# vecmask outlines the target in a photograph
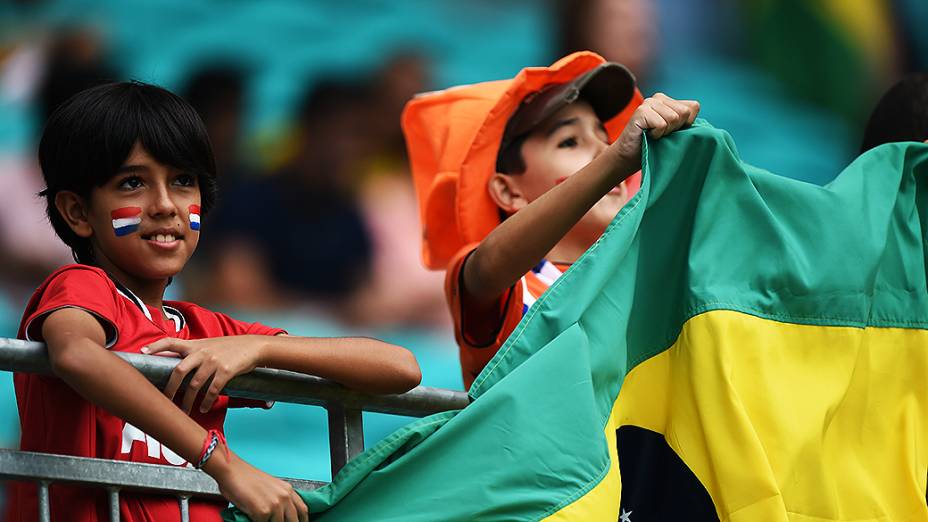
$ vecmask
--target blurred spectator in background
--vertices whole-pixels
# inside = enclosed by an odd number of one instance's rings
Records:
[[[928,142],[928,73],[915,73],[906,76],[890,88],[881,98],[872,112],[865,128],[860,152],[863,153],[874,147],[887,143],[909,141]]]
[[[407,172],[405,140],[399,124],[401,113],[407,101],[417,94],[427,90],[432,83],[430,70],[431,65],[427,57],[414,50],[406,50],[395,54],[384,63],[371,81],[372,89],[370,104],[370,118],[368,123],[371,135],[373,153],[368,164],[370,171],[366,174],[381,174],[398,175],[397,170]]]
[[[359,198],[373,245],[373,255],[370,277],[364,290],[353,298],[347,311],[352,322],[369,325],[448,326],[451,319],[444,302],[442,273],[426,270],[420,260],[421,230],[414,189],[406,155],[405,142],[399,122],[402,111],[407,101],[431,85],[430,64],[427,58],[413,51],[398,53],[384,65],[373,80],[372,100],[367,119],[372,132],[370,154],[361,166]]]
[[[3,188],[0,192],[0,275],[4,285],[15,298],[28,296],[28,288],[54,268],[71,261],[70,252],[55,237],[45,215],[44,207],[36,195],[43,188],[34,145],[25,150],[0,154],[0,178]],[[39,124],[35,130],[40,131],[49,114],[62,102],[83,89],[115,79],[119,76],[108,62],[102,38],[93,30],[84,26],[60,28],[50,40],[27,42],[9,54],[3,68],[2,96],[15,96],[32,101]]]
[[[368,80],[323,79],[308,90],[296,113],[295,146],[290,158],[269,174],[224,180],[226,194],[204,226],[202,263],[192,277],[185,278],[186,289],[198,299],[237,308],[271,310],[308,304],[321,308],[345,323],[369,327],[446,325],[440,274],[429,273],[419,262],[419,224],[412,184],[405,157],[405,147],[398,123],[405,101],[428,86],[428,61],[413,52],[397,55]],[[201,114],[222,126],[214,143],[234,142],[231,127],[238,124],[239,118],[214,119],[206,108]],[[231,154],[217,150],[218,161]]]
[[[560,27],[560,51],[556,56],[565,56],[575,51],[590,50],[598,53],[607,60],[623,64],[634,73],[639,83],[645,82],[649,75],[652,63],[658,51],[657,26],[652,0],[561,0],[558,4]]]
[[[276,172],[244,181],[230,189],[204,225],[202,247],[205,251],[205,269],[193,285],[199,286],[205,300],[238,308],[271,309],[294,305],[306,298],[337,305],[345,302],[367,277],[370,269],[371,243],[360,209],[351,189],[352,173],[367,151],[363,107],[369,92],[360,84],[341,81],[322,81],[308,91],[297,112],[297,147],[294,155]]]
[[[206,127],[217,165],[217,171],[221,177],[224,187],[229,188],[249,176],[242,162],[240,152],[242,145],[242,124],[244,117],[247,73],[231,63],[227,65],[214,65],[195,71],[187,81],[182,91],[182,97],[195,108]]]
[[[78,92],[101,83],[114,80],[117,75],[107,60],[104,45],[99,35],[88,28],[70,28],[58,32],[50,46],[44,78],[38,90],[39,119],[44,123],[57,106]]]

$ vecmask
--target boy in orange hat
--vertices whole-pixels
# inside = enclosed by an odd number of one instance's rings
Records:
[[[454,321],[465,386],[469,387],[535,301],[575,260],[593,244],[640,185],[641,139],[645,129],[655,139],[694,121],[700,107],[696,101],[678,101],[659,93],[644,101],[629,70],[590,52],[577,52],[549,66],[525,68],[513,79],[468,85],[418,96],[408,103],[402,117],[423,225],[423,260],[430,269],[446,268],[446,292]]]
[[[549,67],[525,68],[514,79],[467,85],[418,96],[408,103],[402,118],[423,226],[423,261],[429,269],[446,269],[446,293],[454,322],[465,386],[470,386],[536,300],[556,279],[598,239],[610,222],[640,186],[641,138],[645,130],[655,139],[693,122],[700,108],[696,101],[677,101],[662,94],[643,99],[629,70],[588,51],[569,55]],[[688,519],[712,520],[716,512],[704,488],[657,433],[631,426],[616,434],[623,483],[621,520],[629,520],[633,511],[652,520],[673,520],[685,514]]]

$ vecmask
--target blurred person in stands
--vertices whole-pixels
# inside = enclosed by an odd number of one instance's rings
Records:
[[[226,228],[220,199],[214,212],[213,225],[214,233],[203,239],[200,248],[202,253],[188,263],[182,283],[184,295],[193,301],[242,308],[273,308],[276,293],[261,253],[247,238],[247,234],[237,235],[234,224]],[[241,153],[243,138],[242,124],[246,110],[247,88],[247,72],[229,58],[219,64],[194,69],[184,85],[181,96],[194,107],[206,126],[216,160],[217,171],[222,179],[223,192],[228,196],[242,193],[241,185],[253,183],[255,177],[261,174],[252,170],[252,163],[244,161]]]
[[[363,290],[357,293],[347,310],[350,321],[370,326],[395,325],[446,328],[450,327],[450,317],[444,310],[441,274],[426,270],[419,259],[419,233],[421,229],[414,190],[406,156],[405,140],[399,122],[406,101],[428,88],[431,82],[430,64],[427,58],[413,51],[406,51],[397,54],[387,61],[374,78],[369,114],[371,141],[370,153],[361,166],[359,196],[366,223],[371,235],[373,254],[370,278]]]
[[[652,64],[658,50],[657,25],[652,0],[560,0],[557,5],[558,19],[560,23],[560,57],[576,51],[588,50],[598,53],[609,61],[623,64],[635,75],[639,83],[647,82]]]
[[[398,170],[406,169],[406,143],[399,122],[405,104],[413,96],[428,89],[432,82],[431,61],[426,57],[413,49],[399,52],[387,59],[371,80],[370,120],[369,125],[373,149],[371,159],[380,164],[389,164],[385,172],[374,169],[367,174],[385,173],[389,175]]]
[[[88,87],[114,79],[118,75],[109,63],[103,42],[94,30],[83,27],[65,27],[47,42],[39,42],[35,45],[24,45],[10,55],[3,67],[0,96],[9,97],[11,102],[34,105],[39,119],[43,123],[57,106],[72,95]],[[41,176],[31,148],[24,153],[8,152],[0,156],[0,179],[4,188],[0,193],[0,265],[6,285],[27,292],[53,268],[70,259],[70,253],[55,237],[48,227],[42,202],[34,196],[41,190]]]
[[[252,175],[242,161],[240,152],[242,144],[242,127],[246,106],[246,84],[247,72],[241,68],[230,63],[226,65],[214,65],[194,71],[182,90],[181,95],[197,112],[207,129],[216,160],[217,171],[221,173],[224,187],[229,187]]]
[[[243,181],[225,196],[214,217],[211,237],[204,246],[214,268],[206,285],[211,291],[210,301],[227,303],[234,307],[252,309],[277,309],[309,301],[338,313],[369,277],[372,251],[371,240],[352,186],[360,159],[367,156],[368,90],[360,83],[325,79],[308,90],[299,106],[295,154],[273,173]]]
[[[882,144],[894,142],[915,141],[928,142],[928,73],[911,73],[888,89],[878,102],[871,114],[865,128],[860,151],[862,153]]]

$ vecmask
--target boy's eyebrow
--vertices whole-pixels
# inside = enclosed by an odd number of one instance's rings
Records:
[[[145,172],[149,170],[148,166],[142,165],[129,164],[131,165],[123,165],[117,169],[117,174],[129,173],[140,172]]]
[[[578,121],[578,117],[569,118],[555,122],[551,127],[544,131],[544,136],[547,138],[554,134],[559,128],[577,123]]]

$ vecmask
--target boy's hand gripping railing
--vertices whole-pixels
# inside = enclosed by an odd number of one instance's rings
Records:
[[[363,450],[362,411],[420,417],[443,411],[464,408],[468,402],[467,393],[443,389],[420,387],[400,395],[371,395],[347,389],[336,383],[317,377],[280,370],[260,368],[252,372],[232,379],[222,393],[229,396],[321,406],[327,409],[332,470],[333,477],[345,463]],[[40,521],[49,521],[48,485],[55,480],[100,486],[107,489],[112,521],[119,521],[119,490],[123,488],[178,495],[183,520],[187,521],[187,505],[190,496],[219,495],[218,487],[209,476],[196,470],[166,466],[5,450],[0,450],[0,479],[29,480],[39,482]],[[52,375],[44,344],[0,337],[0,370]],[[116,352],[159,388],[164,386],[179,359]],[[324,484],[320,482],[286,479],[299,489],[314,489]]]

